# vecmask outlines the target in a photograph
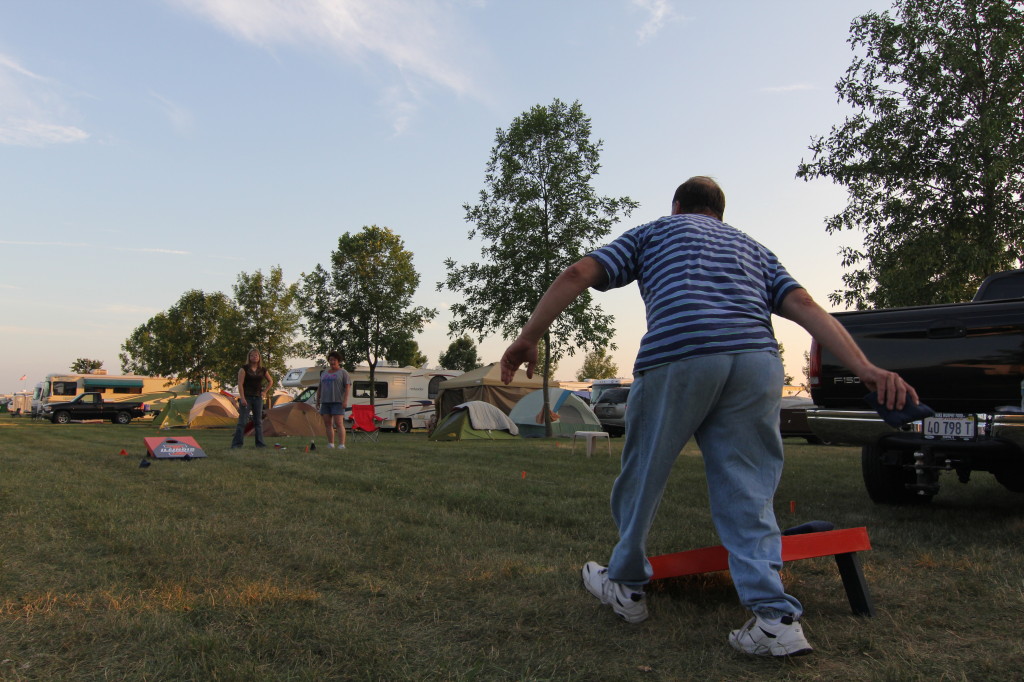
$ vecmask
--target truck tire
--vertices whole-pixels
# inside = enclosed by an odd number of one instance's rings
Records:
[[[112,420],[114,423],[119,424],[125,425],[131,423],[132,417],[130,413],[126,411],[118,411]]]
[[[862,447],[862,473],[866,489],[871,500],[876,503],[898,505],[921,504],[931,501],[933,495],[927,494],[923,495],[914,490],[909,489],[905,486],[915,483],[916,477],[912,470],[886,463],[885,458],[887,451],[877,445],[868,445]]]
[[[54,413],[53,417],[51,418],[51,422],[55,424],[68,424],[70,421],[70,415],[66,410],[62,410]]]
[[[397,432],[401,433],[406,434],[410,432],[412,428],[411,421],[410,419],[399,419],[396,423],[396,428]]]

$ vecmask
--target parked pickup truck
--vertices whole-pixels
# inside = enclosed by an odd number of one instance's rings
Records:
[[[144,403],[124,401],[118,402],[107,402],[102,399],[102,393],[88,392],[80,395],[70,401],[51,404],[44,406],[42,415],[57,424],[65,424],[73,420],[93,420],[97,419],[108,420],[117,424],[129,424],[133,418],[142,417],[147,412]]]
[[[858,378],[815,342],[811,344],[809,381],[816,408],[808,411],[808,426],[824,441],[862,445],[862,473],[869,497],[877,503],[901,504],[930,501],[938,491],[941,472],[955,472],[961,482],[967,483],[972,471],[988,471],[1009,490],[1024,493],[1024,413],[1021,408],[1024,373],[1024,269],[995,274],[984,280],[972,302],[838,313],[833,316],[850,332],[873,363],[897,372],[915,388],[923,402],[938,414],[898,429],[889,426],[863,401],[867,391]]]

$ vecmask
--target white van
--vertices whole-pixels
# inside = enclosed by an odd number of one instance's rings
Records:
[[[593,380],[591,387],[591,405],[595,405],[599,399],[602,392],[612,388],[619,388],[631,386],[633,382],[632,376],[627,378],[619,377],[618,378],[602,379]]]
[[[384,420],[381,424],[381,428],[407,433],[414,428],[426,428],[434,412],[434,404],[441,382],[464,373],[458,370],[426,369],[411,367],[378,366],[374,373],[374,386],[370,385],[369,367],[363,365],[349,373],[351,381],[349,405],[360,404],[370,404],[371,390],[374,398],[376,415]],[[315,393],[324,367],[304,367],[289,370],[281,380],[281,387],[303,389],[297,399],[315,405]]]

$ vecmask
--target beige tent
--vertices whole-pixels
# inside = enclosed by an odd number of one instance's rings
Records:
[[[273,408],[267,411],[263,421],[263,431],[265,436],[297,436],[304,437],[325,436],[326,432],[323,420],[315,408],[308,404],[294,401]],[[251,419],[246,427],[246,434],[253,432],[254,425]]]
[[[537,372],[532,379],[528,379],[524,370],[517,370],[512,382],[506,386],[501,381],[500,363],[492,363],[485,366],[446,380],[439,385],[439,393],[435,401],[435,414],[438,423],[453,410],[456,405],[472,401],[482,401],[492,404],[508,415],[520,398],[533,391],[543,388],[543,379]],[[557,388],[558,382],[552,381],[549,386]]]
[[[188,422],[189,428],[205,428],[234,427],[237,423],[239,414],[233,399],[220,393],[208,392],[198,396],[189,412]]]

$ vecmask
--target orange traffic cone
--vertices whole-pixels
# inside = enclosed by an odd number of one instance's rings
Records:
[[[119,454],[122,456],[128,456],[129,454],[126,449],[122,448]]]

